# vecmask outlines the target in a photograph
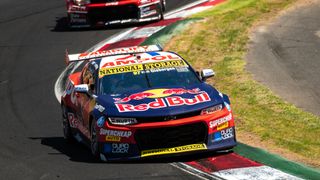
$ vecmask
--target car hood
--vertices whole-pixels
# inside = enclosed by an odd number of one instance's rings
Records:
[[[205,83],[201,83],[193,86],[185,87],[179,87],[175,86],[160,88],[154,88],[146,89],[138,91],[131,91],[123,94],[105,95],[100,95],[97,99],[97,103],[105,108],[104,114],[109,117],[146,117],[167,116],[202,110],[202,109],[213,106],[219,104],[223,104],[223,95],[211,86]]]

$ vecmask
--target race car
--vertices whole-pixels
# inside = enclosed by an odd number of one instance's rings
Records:
[[[130,23],[135,23],[142,22],[159,20],[163,19],[163,14],[166,8],[166,0],[66,0],[67,11],[69,27],[73,28],[90,27],[96,27],[108,25]]]
[[[76,140],[82,142],[90,147],[93,156],[104,161],[117,160],[125,160],[176,155],[191,153],[210,151],[229,150],[236,146],[235,125],[230,103],[228,96],[221,93],[213,87],[205,82],[207,78],[214,76],[214,71],[210,69],[204,69],[200,72],[195,71],[182,57],[173,52],[163,51],[161,47],[157,45],[127,47],[109,50],[76,54],[66,54],[66,64],[77,64],[75,69],[80,69],[70,74],[66,83],[66,87],[61,99],[64,138],[68,141]]]

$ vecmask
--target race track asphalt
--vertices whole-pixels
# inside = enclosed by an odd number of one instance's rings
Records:
[[[248,61],[247,69],[253,73],[256,79],[266,85],[281,97],[299,107],[316,115],[320,116],[320,0],[311,0],[315,3],[308,3],[311,1],[301,1],[307,3],[299,7],[285,13],[275,20],[272,24],[258,28],[254,34],[249,48],[249,52],[247,57]]]
[[[43,180],[52,179],[145,179],[195,179],[196,177],[188,174],[168,164],[172,160],[160,160],[145,162],[108,163],[98,163],[92,158],[88,149],[79,144],[70,145],[65,143],[62,136],[61,118],[59,105],[54,94],[54,83],[65,66],[64,61],[64,51],[67,47],[70,53],[85,51],[92,46],[123,29],[123,27],[111,29],[69,31],[65,27],[65,0],[30,0],[26,1],[20,0],[1,0],[0,5],[0,134],[0,179],[39,179]],[[172,10],[193,0],[167,0],[168,10]]]

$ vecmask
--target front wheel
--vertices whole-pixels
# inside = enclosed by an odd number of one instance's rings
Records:
[[[96,124],[96,120],[92,120],[90,132],[91,136],[91,151],[92,155],[96,158],[99,158],[100,153],[99,151],[99,147],[98,138]]]
[[[73,142],[74,140],[71,130],[70,124],[68,118],[68,112],[69,112],[67,107],[63,106],[61,107],[62,109],[62,121],[63,131],[64,139],[68,142]]]
[[[165,12],[166,10],[166,0],[162,0],[161,3],[162,12]]]
[[[161,2],[158,7],[159,19],[159,20],[163,20],[164,18],[163,4]]]

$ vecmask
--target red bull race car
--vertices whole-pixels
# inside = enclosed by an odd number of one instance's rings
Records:
[[[165,10],[166,6],[166,0],[66,0],[67,11],[68,17],[69,26],[72,28],[91,27],[103,26],[108,25],[130,23],[135,23],[142,22],[159,20],[163,19],[163,14]]]
[[[142,46],[128,47],[110,50],[67,55],[66,62],[71,65],[77,62],[79,71],[71,73],[66,83],[66,87],[61,99],[61,103],[63,118],[63,130],[65,139],[71,141],[75,139],[89,146],[93,155],[103,161],[114,160],[126,160],[157,156],[181,154],[208,151],[228,150],[236,145],[235,124],[228,96],[221,93],[213,87],[204,81],[208,78],[214,76],[213,70],[207,69],[197,72],[180,56],[175,53],[162,51],[161,47],[156,45]]]

